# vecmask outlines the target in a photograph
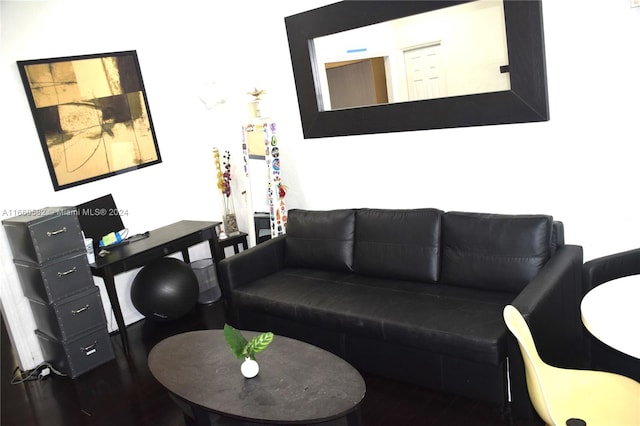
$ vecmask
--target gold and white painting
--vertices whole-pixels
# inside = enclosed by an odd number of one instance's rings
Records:
[[[55,191],[161,162],[136,52],[128,51],[107,54],[18,62]]]

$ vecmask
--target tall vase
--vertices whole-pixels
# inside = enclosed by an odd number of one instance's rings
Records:
[[[239,232],[235,211],[232,198],[227,196],[223,195],[223,225],[225,233],[229,236],[235,234]]]

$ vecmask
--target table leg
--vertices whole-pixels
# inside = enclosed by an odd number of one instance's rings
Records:
[[[194,416],[197,426],[211,426],[212,424],[208,412],[198,407],[194,406],[192,406]]]
[[[185,425],[188,426],[197,426],[194,419],[185,413],[183,416],[185,421]]]
[[[129,353],[129,347],[126,327],[117,295],[114,276],[110,268],[104,268],[104,274],[103,278],[107,295],[108,295],[112,310],[114,314],[122,342],[124,352],[127,356]]]
[[[248,249],[248,240],[246,235],[241,241],[241,243],[244,251]],[[239,242],[235,244],[234,245],[234,252],[235,254],[239,254],[239,246],[240,242]]]
[[[221,248],[218,243],[216,237],[210,239],[209,242],[211,254],[213,259],[216,264],[225,257],[224,252],[224,248]]]
[[[358,407],[358,408],[347,415],[347,424],[350,426],[359,426],[363,425],[361,411],[360,407]]]
[[[188,264],[190,263],[190,258],[188,248],[185,249],[181,251],[183,259],[184,262]]]

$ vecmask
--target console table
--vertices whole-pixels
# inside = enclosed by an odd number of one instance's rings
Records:
[[[108,253],[100,257],[96,252],[96,262],[90,265],[92,274],[99,277],[103,278],[106,290],[120,334],[125,354],[129,354],[129,347],[126,326],[121,310],[115,286],[115,275],[144,266],[153,260],[178,252],[182,253],[183,259],[186,263],[190,262],[188,248],[205,241],[209,241],[211,254],[215,262],[220,261],[219,254],[218,241],[215,229],[221,222],[198,221],[183,220],[173,224],[150,231],[148,237],[143,239],[113,247],[107,249]]]

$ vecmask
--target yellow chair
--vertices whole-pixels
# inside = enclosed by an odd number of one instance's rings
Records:
[[[507,326],[517,339],[524,361],[528,391],[534,407],[538,414],[547,425],[564,426],[569,419],[583,419],[587,426],[611,426],[640,425],[640,383],[627,377],[602,371],[568,369],[555,367],[547,364],[540,358],[528,325],[518,310],[513,305],[506,305],[503,314]]]

